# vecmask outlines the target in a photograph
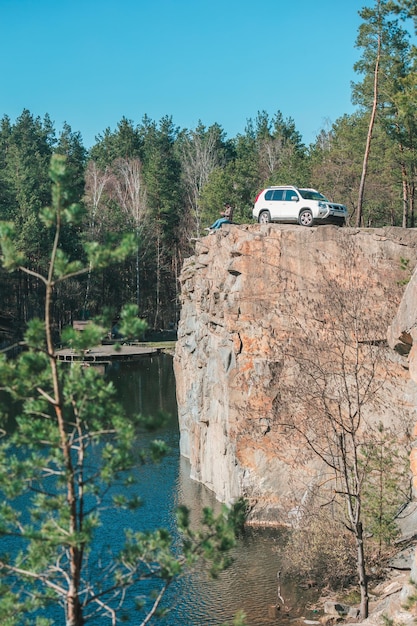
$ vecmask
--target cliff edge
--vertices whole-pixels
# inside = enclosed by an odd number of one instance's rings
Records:
[[[404,355],[412,341],[415,325],[409,324],[409,336],[397,327],[391,329],[390,346],[386,340],[386,331],[398,310],[404,291],[417,263],[417,230],[396,228],[372,229],[340,228],[333,226],[306,227],[269,225],[225,226],[215,234],[196,241],[195,254],[185,261],[181,275],[181,315],[174,359],[179,417],[181,454],[190,459],[192,477],[214,491],[219,501],[230,502],[243,495],[251,505],[250,519],[255,523],[285,524],[321,474],[320,466],[301,453],[300,447],[284,426],[309,409],[302,402],[303,391],[301,379],[298,388],[294,362],[303,350],[309,351],[309,342],[302,342],[307,330],[320,340],[320,351],[331,359],[332,348],[341,341],[332,322],[340,318],[342,301],[351,304],[357,320],[366,320],[369,330],[364,344],[378,347],[378,361],[374,376],[384,395],[376,418],[391,427],[416,422],[417,386],[409,376]],[[310,362],[316,357],[310,352]]]

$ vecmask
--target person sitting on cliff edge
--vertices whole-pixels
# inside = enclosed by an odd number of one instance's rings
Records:
[[[230,203],[226,202],[224,205],[224,210],[220,213],[221,217],[216,220],[210,227],[204,229],[210,232],[208,233],[211,234],[216,230],[220,229],[223,224],[231,224],[233,219],[233,209]]]

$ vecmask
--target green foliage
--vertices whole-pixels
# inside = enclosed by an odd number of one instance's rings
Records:
[[[408,270],[409,268],[409,264],[410,260],[402,257],[401,256],[400,261],[401,269],[404,270]]]
[[[201,231],[203,217],[202,212],[204,201],[202,195],[208,184],[209,179],[215,170],[225,171],[233,158],[234,150],[230,142],[226,141],[224,132],[220,126],[215,124],[207,129],[200,121],[195,131],[184,131],[180,133],[176,142],[176,151],[180,159],[182,182],[185,199],[185,209],[183,215],[182,226],[185,237],[198,236]],[[231,194],[231,188],[229,185],[223,196],[216,196],[214,206],[220,210],[221,197],[226,198],[235,205],[235,201]],[[205,221],[211,221],[214,212],[206,211]],[[208,203],[209,210],[212,203],[210,199]]]
[[[42,259],[46,251],[48,242],[45,231],[39,222],[38,215],[40,208],[48,203],[50,198],[50,187],[48,177],[48,167],[54,141],[52,125],[47,116],[43,122],[38,118],[34,118],[28,110],[24,110],[14,125],[4,123],[2,129],[2,135],[3,161],[1,171],[1,176],[6,190],[6,198],[0,199],[0,218],[13,220],[15,224],[18,242],[18,247],[33,258]]]
[[[239,611],[236,615],[232,623],[228,625],[229,624],[224,624],[221,626],[247,626],[246,617],[245,613],[243,611]]]
[[[92,148],[89,156],[103,168],[112,164],[117,158],[142,158],[142,150],[143,140],[140,128],[134,126],[133,122],[125,117],[123,117],[113,132],[108,128],[97,138],[97,142]]]
[[[366,476],[363,488],[363,508],[364,530],[370,535],[368,551],[372,550],[372,545],[376,546],[376,557],[379,561],[384,556],[384,548],[390,547],[400,532],[396,520],[401,507],[411,498],[411,490],[409,474],[409,461],[408,456],[404,451],[404,447],[399,445],[397,437],[380,423],[373,431],[373,435],[363,450],[363,462]]]
[[[0,593],[1,597],[0,610],[0,621],[3,626],[53,626],[53,621],[38,617],[34,621],[26,618],[27,615],[39,608],[40,604],[35,598],[22,598],[17,594],[9,590],[9,588],[0,584]]]
[[[408,33],[399,23],[393,12],[394,6],[392,0],[378,0],[373,6],[363,8],[360,12],[362,22],[360,26],[356,44],[362,51],[362,56],[353,68],[364,78],[353,86],[353,101],[369,112],[369,124],[361,184],[361,195],[359,213],[356,223],[361,223],[363,192],[371,142],[374,150],[374,132],[379,129],[383,134],[384,149],[388,148],[395,169],[399,166],[397,180],[401,179],[403,204],[401,221],[403,227],[414,224],[414,210],[410,213],[409,209],[413,207],[414,197],[414,175],[416,163],[414,144],[410,139],[415,127],[415,113],[410,115],[411,109],[405,104],[407,101],[405,85],[409,82],[409,76],[413,74]]]
[[[69,124],[65,123],[57,144],[55,151],[58,154],[63,154],[66,158],[66,166],[68,177],[68,185],[67,192],[71,193],[75,201],[81,198],[84,192],[84,171],[86,166],[87,152],[82,143],[81,135],[77,132],[73,132]]]
[[[81,214],[70,190],[72,174],[63,155],[55,155],[51,161],[52,205],[43,211],[43,223],[51,232],[52,249],[49,269],[45,275],[35,272],[46,290],[44,319],[33,318],[28,325],[24,340],[26,349],[13,361],[0,354],[0,378],[2,395],[9,398],[9,405],[3,402],[0,412],[0,491],[3,499],[0,508],[0,535],[9,538],[8,551],[0,554],[0,573],[3,587],[0,599],[1,622],[12,626],[34,622],[30,619],[36,610],[51,603],[62,607],[67,625],[80,626],[97,612],[103,621],[128,618],[120,598],[147,580],[153,580],[154,596],[136,607],[147,619],[165,611],[161,604],[164,592],[176,577],[200,560],[208,563],[210,573],[215,576],[230,563],[229,549],[235,545],[235,533],[245,511],[241,503],[215,517],[209,509],[205,510],[200,530],[191,529],[187,511],[182,508],[179,513],[180,542],[163,529],[147,532],[134,532],[126,529],[124,546],[119,550],[110,550],[96,565],[92,559],[92,550],[104,507],[133,510],[142,504],[136,492],[129,496],[126,489],[134,484],[134,468],[141,463],[159,461],[166,452],[166,443],[156,439],[144,448],[138,448],[140,428],[158,426],[140,415],[127,416],[116,399],[114,387],[94,368],[84,368],[78,361],[70,365],[58,360],[52,332],[50,308],[58,285],[86,271],[78,261],[71,261],[59,246],[61,232],[67,224],[78,224]],[[105,332],[107,318],[104,313],[101,320],[91,321],[82,333],[68,327],[62,334],[62,340],[75,351],[81,352],[98,343]],[[90,245],[87,255],[91,267],[104,267],[113,262],[122,262],[137,242],[129,236],[111,247]],[[129,304],[120,311],[120,331],[127,337],[138,337],[147,326],[139,319],[137,305]],[[12,229],[2,225],[2,245],[4,262],[10,270],[18,267],[32,275],[34,271],[21,266]],[[109,498],[108,491],[122,484],[125,490]],[[35,624],[46,626],[48,621],[37,616]]]
[[[246,503],[242,500],[238,500],[230,510],[223,506],[220,514],[216,517],[210,508],[203,508],[202,528],[196,531],[191,528],[189,510],[185,507],[179,507],[177,514],[178,525],[183,537],[183,547],[185,561],[189,567],[195,565],[198,559],[202,557],[210,562],[210,575],[216,578],[219,573],[230,565],[232,561],[229,551],[235,546],[236,532],[242,527],[246,513]]]
[[[412,273],[412,271],[410,268],[410,259],[406,259],[402,257],[400,259],[400,266],[401,270],[405,272],[407,275],[405,278],[399,281],[398,282],[399,285],[407,285],[410,281]]]
[[[180,217],[180,209],[182,205],[181,188],[180,164],[174,149],[176,138],[179,130],[173,125],[172,118],[166,117],[160,121],[159,126],[153,123],[144,123],[142,127],[145,157],[144,162],[144,174],[147,190],[147,196],[150,210],[161,229],[162,236],[165,246],[170,246],[174,243],[177,236],[176,228]]]
[[[417,607],[417,585],[414,580],[413,581],[410,577],[409,584],[413,586],[415,591],[410,593],[407,598],[403,606],[407,610],[412,610],[413,608],[414,612]]]
[[[2,255],[3,267],[8,270],[14,270],[20,265],[24,263],[24,255],[18,252],[14,246],[15,230],[13,224],[9,222],[0,223],[0,235],[2,243]]]
[[[220,216],[220,212],[224,210],[224,202],[233,202],[229,197],[233,182],[232,176],[229,168],[224,169],[220,168],[216,168],[211,173],[206,184],[201,192],[200,203],[202,208],[201,217],[201,223],[207,227]]]

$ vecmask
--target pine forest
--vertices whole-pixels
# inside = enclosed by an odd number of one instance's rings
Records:
[[[81,134],[66,123],[58,133],[48,113],[41,119],[25,109],[15,121],[5,114],[0,122],[0,220],[13,222],[18,234],[18,247],[30,262],[34,275],[0,271],[2,300],[0,328],[12,330],[14,339],[20,337],[28,320],[38,316],[43,307],[43,289],[35,275],[46,267],[51,241],[37,214],[51,202],[48,170],[52,154],[65,155],[71,173],[73,201],[80,201],[84,212],[82,227],[66,225],[60,245],[72,260],[83,260],[83,245],[91,240],[109,244],[128,231],[137,236],[137,252],[111,270],[85,275],[81,281],[66,281],[52,305],[56,333],[75,319],[90,319],[106,306],[116,320],[123,304],[134,301],[150,329],[165,330],[174,328],[178,319],[178,278],[184,258],[193,253],[193,242],[218,215],[226,201],[233,205],[235,224],[252,223],[252,205],[259,191],[271,183],[315,187],[333,201],[345,204],[349,211],[349,226],[360,227],[401,226],[416,227],[417,117],[417,52],[412,43],[415,33],[415,2],[396,3],[380,0],[371,8],[363,9],[356,42],[360,57],[354,68],[359,79],[352,86],[353,114],[344,115],[321,130],[313,144],[305,146],[292,118],[285,119],[279,109],[273,116],[262,110],[248,120],[243,133],[229,139],[220,124],[205,126],[202,121],[193,129],[180,129],[169,114],[156,122],[145,115],[139,122],[122,117],[115,129],[106,128],[89,149],[84,146]]]

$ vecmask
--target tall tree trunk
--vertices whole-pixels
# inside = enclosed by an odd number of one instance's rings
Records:
[[[162,258],[161,249],[161,236],[159,220],[158,221],[157,230],[156,253],[156,275],[155,298],[155,306],[154,327],[155,330],[159,325],[160,309],[160,300],[161,278],[161,256]]]
[[[361,226],[363,221],[363,200],[367,170],[371,144],[373,129],[375,121],[378,103],[378,75],[380,58],[381,38],[378,34],[378,44],[374,75],[374,92],[372,110],[368,130],[364,158],[363,162],[361,179],[359,188],[358,201],[356,224],[357,228]]]
[[[409,206],[408,193],[407,174],[404,162],[401,167],[402,175],[402,179],[403,201],[402,224],[402,228],[407,228],[408,224],[408,216]]]
[[[366,561],[364,549],[363,534],[363,528],[361,518],[362,513],[361,496],[361,481],[359,473],[358,450],[358,444],[355,437],[355,434],[351,432],[348,436],[349,444],[346,443],[346,432],[339,434],[339,447],[341,459],[342,478],[344,483],[345,497],[346,504],[351,527],[355,537],[357,552],[357,557],[356,562],[361,599],[360,606],[360,618],[365,620],[368,616],[369,607],[368,586],[368,581],[366,573]],[[352,459],[353,460],[349,461],[349,449],[353,450]],[[356,430],[359,428],[360,418],[356,425]]]
[[[415,186],[413,182],[412,181],[410,185],[409,196],[409,224],[410,228],[414,228],[415,226],[415,211],[414,209],[415,205],[414,201],[415,195]]]
[[[60,443],[66,470],[66,485],[67,491],[66,496],[69,509],[69,532],[73,537],[76,532],[82,532],[82,519],[77,524],[77,504],[74,467],[71,455],[71,446],[68,439],[63,407],[64,401],[52,332],[52,306],[54,282],[53,273],[58,250],[61,228],[60,212],[58,210],[56,229],[47,279],[45,283],[46,294],[45,299],[45,323],[46,341],[53,386],[53,393],[51,397],[60,436]],[[67,626],[83,626],[84,622],[79,594],[79,589],[83,549],[75,545],[70,545],[69,552],[70,573],[68,591],[66,598],[66,616]]]
[[[80,602],[78,589],[72,584],[68,593],[66,611],[66,626],[84,626],[85,622],[82,609]]]
[[[407,228],[409,220],[409,187],[407,171],[404,155],[404,146],[400,141],[398,147],[401,157],[401,163],[402,193],[402,202],[403,206],[402,217],[402,227]]]
[[[137,245],[136,254],[136,301],[138,309],[138,312],[140,309],[140,268],[139,247],[139,243]],[[138,242],[139,242],[139,238],[140,232],[139,224],[137,222],[136,229],[137,238]]]
[[[357,568],[359,583],[361,597],[360,608],[360,618],[365,619],[368,617],[369,609],[368,582],[365,567],[365,560],[363,538],[363,533],[362,522],[359,520],[355,527],[355,535],[357,547]]]

